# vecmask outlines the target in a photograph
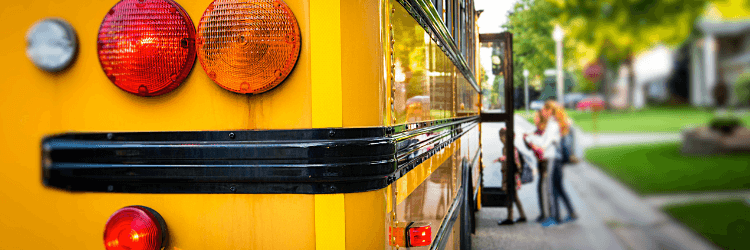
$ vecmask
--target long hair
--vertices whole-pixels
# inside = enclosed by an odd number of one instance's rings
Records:
[[[567,136],[570,131],[570,125],[568,116],[566,112],[563,107],[557,103],[557,102],[550,100],[545,102],[544,109],[548,109],[552,111],[552,114],[556,119],[559,124],[560,128],[560,132],[562,136]]]
[[[547,118],[544,117],[541,113],[542,112],[535,112],[535,116],[539,119],[539,123],[537,124],[536,125],[538,133],[538,134],[542,134],[545,129],[546,129],[547,123]]]

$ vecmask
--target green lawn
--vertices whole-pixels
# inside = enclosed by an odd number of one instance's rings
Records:
[[[700,109],[689,107],[653,107],[651,108],[635,111],[602,111],[597,114],[596,122],[597,132],[613,132],[636,133],[659,132],[678,132],[686,127],[706,124],[712,119],[714,115],[713,111]],[[591,112],[585,112],[572,110],[568,110],[568,114],[583,131],[588,132],[594,132],[594,114]],[[738,114],[744,122],[746,126],[750,126],[750,114],[749,113]],[[530,119],[532,115],[521,110],[515,112]]]
[[[728,201],[730,202],[710,203],[700,203],[667,207],[665,211],[686,225],[721,247],[727,249],[748,249],[747,240],[750,239],[750,207],[744,201]]]
[[[750,189],[750,154],[723,155],[702,157],[696,156],[682,156],[679,151],[681,143],[662,143],[658,144],[647,144],[594,148],[587,150],[585,154],[586,159],[626,184],[641,194],[680,192],[729,190]]]

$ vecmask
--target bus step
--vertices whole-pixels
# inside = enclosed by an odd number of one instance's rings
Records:
[[[482,191],[482,199],[481,203],[483,207],[507,207],[508,205],[507,199],[507,195],[505,191],[498,187],[496,188],[485,187]]]

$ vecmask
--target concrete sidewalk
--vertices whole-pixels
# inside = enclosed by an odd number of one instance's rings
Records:
[[[536,195],[536,181],[521,188],[519,194],[529,222],[508,226],[497,226],[497,221],[507,218],[506,208],[484,208],[477,213],[477,231],[473,238],[473,249],[713,249],[717,247],[659,210],[657,206],[653,205],[595,167],[585,162],[564,168],[564,185],[580,218],[576,221],[546,228],[533,221],[539,214]],[[584,134],[579,134],[579,145],[585,146],[598,145],[611,145],[624,143],[680,140],[679,136],[670,134],[640,135],[632,136],[604,135],[594,138]],[[497,139],[489,136],[483,140],[486,169],[500,168],[498,163],[491,163],[492,159],[499,157],[501,145]],[[483,124],[483,131],[496,131],[503,125]],[[493,132],[485,132],[492,136]]]

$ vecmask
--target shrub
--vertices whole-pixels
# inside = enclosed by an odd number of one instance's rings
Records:
[[[735,88],[734,88],[737,98],[738,101],[740,105],[750,105],[750,73],[746,73],[740,76],[735,84]]]
[[[719,131],[723,133],[728,134],[735,130],[737,128],[743,126],[742,121],[736,117],[731,116],[727,117],[716,117],[712,119],[710,123],[710,127],[712,130]]]

